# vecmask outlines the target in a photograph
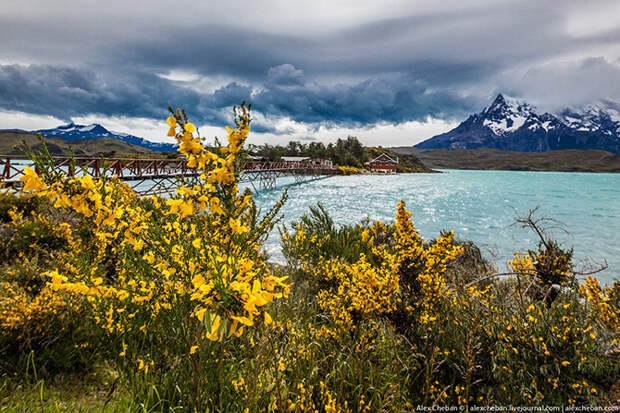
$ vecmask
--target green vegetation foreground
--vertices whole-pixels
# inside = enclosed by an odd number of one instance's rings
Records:
[[[250,111],[243,105],[235,113],[236,128],[228,128],[228,146],[207,150],[183,111],[174,112],[167,122],[189,164],[202,170],[200,185],[182,185],[170,199],[140,197],[117,179],[68,178],[51,172],[44,157],[34,156],[39,173],[27,168],[20,194],[4,193],[0,199],[2,251],[0,257],[0,408],[9,410],[174,411],[294,411],[410,411],[420,405],[617,405],[619,372],[620,283],[603,289],[593,277],[578,285],[571,254],[541,233],[539,247],[514,259],[510,276],[498,278],[470,244],[456,242],[448,231],[427,242],[418,235],[404,203],[397,204],[395,223],[369,222],[337,228],[319,205],[291,227],[281,226],[283,249],[289,265],[281,268],[268,264],[262,248],[287,194],[270,210],[260,214],[249,191],[240,194],[236,184],[243,145],[249,133]]]

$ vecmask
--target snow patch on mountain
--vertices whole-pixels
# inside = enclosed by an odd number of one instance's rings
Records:
[[[79,130],[81,132],[87,132],[92,130],[98,125],[94,124],[91,124],[91,125],[80,127]]]
[[[486,119],[483,121],[483,125],[489,128],[497,135],[503,135],[517,130],[524,124],[527,119],[525,116],[511,116],[506,119],[502,119],[501,121],[498,121]]]
[[[486,127],[492,131],[495,136],[503,136],[511,133],[521,128],[532,116],[535,112],[533,107],[526,103],[515,98],[505,96],[500,94],[489,107],[485,108],[480,115],[483,117],[482,126]]]

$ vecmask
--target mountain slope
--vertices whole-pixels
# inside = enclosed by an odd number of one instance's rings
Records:
[[[620,150],[620,105],[608,101],[604,104],[578,109],[566,109],[558,116],[548,113],[539,114],[534,107],[526,103],[505,97],[500,93],[490,106],[479,113],[471,116],[451,131],[433,137],[415,146],[422,149],[471,149],[484,147],[511,151],[532,152],[541,152],[554,150],[577,149],[585,150],[592,149],[604,150],[618,154]]]
[[[39,133],[48,138],[62,138],[69,142],[82,141],[103,138],[109,138],[119,140],[134,145],[150,149],[150,150],[162,152],[176,152],[176,146],[173,144],[152,142],[142,138],[127,134],[111,132],[99,124],[81,125],[71,123],[52,129],[45,129],[34,131],[32,133]]]
[[[62,138],[47,138],[46,145],[51,154],[58,156],[70,156],[72,147],[76,156],[87,156],[85,157],[113,154],[134,155],[138,154],[149,157],[154,156],[155,152],[147,148],[111,138],[102,138],[68,142],[68,141]],[[22,153],[18,148],[23,146],[24,142],[31,146],[35,151],[42,149],[41,144],[37,135],[33,133],[21,131],[0,131],[0,154],[5,155],[22,155]]]

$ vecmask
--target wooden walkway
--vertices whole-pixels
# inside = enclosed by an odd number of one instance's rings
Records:
[[[126,182],[138,193],[142,195],[164,193],[175,189],[180,184],[190,184],[198,180],[199,173],[196,169],[188,167],[185,159],[141,159],[123,158],[53,157],[53,170],[70,177],[88,175],[94,178],[103,176],[116,177]],[[302,182],[322,176],[335,175],[339,171],[329,161],[309,160],[308,161],[278,162],[248,161],[244,163],[243,169],[238,178],[239,182],[248,182],[255,190],[275,188],[279,177],[293,176],[296,182]],[[0,155],[0,180],[9,186],[20,186],[20,179],[26,166],[34,167],[32,161],[23,156]]]

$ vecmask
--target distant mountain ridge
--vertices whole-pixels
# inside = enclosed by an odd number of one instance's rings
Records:
[[[48,151],[55,156],[71,156],[72,154],[79,157],[85,157],[114,156],[117,154],[123,156],[131,156],[138,155],[148,157],[158,156],[158,154],[164,154],[144,147],[131,144],[117,139],[104,137],[95,139],[76,140],[69,142],[65,139],[53,137],[55,138],[46,138],[46,146]],[[23,131],[15,130],[11,131],[0,131],[0,154],[5,155],[22,155],[24,146],[29,146],[36,152],[42,150],[42,146],[37,134]]]
[[[492,104],[479,113],[473,114],[451,131],[435,136],[416,145],[415,148],[428,149],[462,149],[489,148],[512,151],[529,152],[544,152],[553,150],[576,149],[586,150],[597,149],[620,154],[620,104],[608,100],[581,108],[566,108],[556,115],[546,112],[541,114],[532,106],[525,102],[503,96],[499,94]]]
[[[172,144],[154,142],[128,134],[113,132],[98,124],[84,125],[70,123],[51,129],[44,129],[28,132],[41,134],[48,138],[61,138],[69,142],[89,140],[104,138],[116,139],[130,144],[135,145],[159,152],[177,152],[176,145]],[[5,130],[8,132],[17,130]]]

